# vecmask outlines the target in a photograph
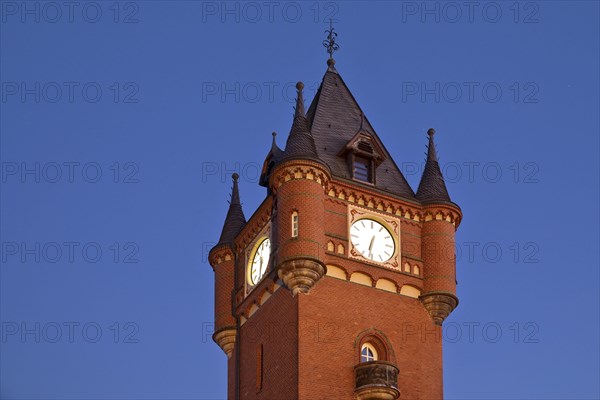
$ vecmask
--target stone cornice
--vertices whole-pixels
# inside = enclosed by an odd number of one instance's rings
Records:
[[[402,199],[390,196],[377,192],[346,184],[342,182],[332,180],[326,188],[326,192],[328,196],[327,200],[341,205],[355,204],[379,212],[401,217],[402,222],[418,226],[427,220],[434,219],[446,221],[454,225],[456,229],[460,223],[462,215],[459,207],[453,203],[433,203],[425,205],[416,204]]]
[[[251,310],[253,307],[258,308],[267,301],[269,296],[265,298],[265,294],[271,295],[284,284],[277,278],[277,271],[270,271],[262,280],[258,285],[253,288],[250,292],[245,295],[245,288],[243,287],[237,291],[236,296],[235,312],[237,316],[241,318],[249,319],[251,315]]]
[[[272,207],[273,200],[272,196],[265,197],[265,199],[249,219],[245,226],[235,239],[236,246],[238,254],[243,251],[246,247],[254,241],[257,235],[261,232],[271,219]]]
[[[455,203],[442,202],[438,203],[429,203],[423,206],[424,218],[424,223],[433,220],[443,220],[449,222],[453,224],[456,230],[459,226],[462,220],[462,212],[460,208]]]
[[[210,264],[213,269],[218,265],[225,261],[230,261],[234,259],[234,254],[232,249],[230,245],[226,244],[222,244],[214,247],[210,250],[208,259]]]

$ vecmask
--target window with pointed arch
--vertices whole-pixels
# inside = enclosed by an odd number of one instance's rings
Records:
[[[298,236],[298,230],[299,218],[297,210],[292,212],[291,220],[292,232],[291,231],[292,237],[293,238],[299,237]]]
[[[378,359],[378,355],[377,351],[373,345],[367,342],[362,345],[361,350],[361,362],[366,362],[377,361]]]

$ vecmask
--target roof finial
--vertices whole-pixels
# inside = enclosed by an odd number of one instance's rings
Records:
[[[437,162],[438,160],[434,142],[435,129],[431,128],[427,130],[427,132],[429,139],[427,154],[427,158],[429,161],[429,159],[433,160]]]
[[[359,131],[360,129],[360,131],[364,130],[364,122],[365,116],[364,118],[364,114],[361,110],[361,119]]]
[[[334,31],[332,18],[330,21],[330,29],[324,32],[328,35],[326,40],[323,41],[323,46],[327,48],[327,51],[329,55],[329,58],[327,62],[328,66],[332,66],[335,62],[333,58],[333,52],[339,50],[339,46],[336,42],[337,32]]]
[[[304,86],[303,82],[299,81],[296,85],[297,93],[297,99],[295,111],[295,117],[300,116],[298,115],[305,116],[304,104],[303,95],[303,90]]]
[[[241,204],[240,201],[239,191],[238,186],[239,174],[235,172],[232,175],[233,186],[231,195],[231,199],[230,204],[237,205]]]

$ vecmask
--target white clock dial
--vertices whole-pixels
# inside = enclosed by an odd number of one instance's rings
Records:
[[[363,257],[376,262],[386,262],[394,255],[395,249],[395,242],[389,230],[379,222],[369,219],[362,219],[353,223],[350,229],[350,236],[351,242],[354,247]]]
[[[271,247],[270,240],[267,238],[262,241],[257,248],[251,261],[250,270],[249,280],[252,285],[256,285],[260,280],[266,272],[269,261],[271,251]]]

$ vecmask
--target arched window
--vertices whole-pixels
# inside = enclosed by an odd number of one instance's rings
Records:
[[[298,237],[298,225],[299,219],[297,210],[292,213],[292,237],[294,238]]]
[[[365,362],[376,361],[378,360],[378,355],[376,350],[374,346],[373,346],[369,343],[365,343],[362,345],[361,352],[361,362]]]
[[[362,332],[356,337],[354,350],[356,355],[356,360],[360,363],[379,361],[395,363],[396,359],[391,344],[383,332],[373,328],[371,328]]]
[[[420,273],[420,268],[416,265],[415,264],[413,268],[413,272],[415,275],[419,275]]]

